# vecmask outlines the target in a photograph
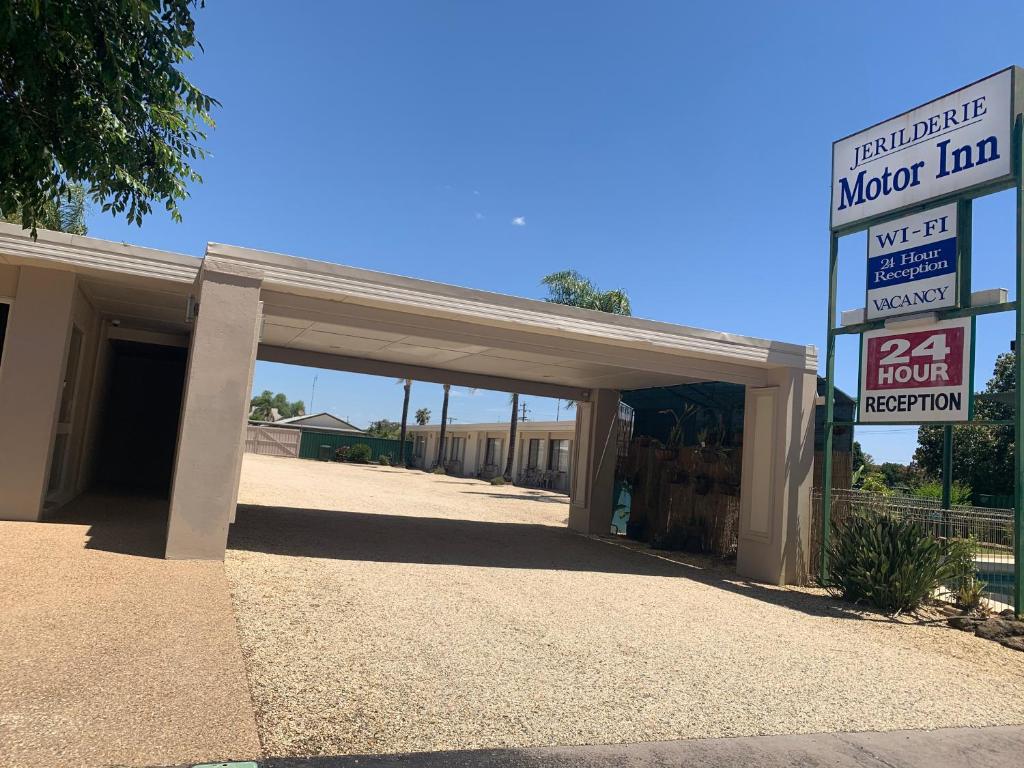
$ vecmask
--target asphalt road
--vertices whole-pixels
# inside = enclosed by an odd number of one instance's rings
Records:
[[[903,731],[883,733],[845,733],[690,740],[622,745],[541,748],[509,750],[479,750],[395,755],[270,759],[260,763],[261,768],[688,768],[793,768],[946,768],[992,768],[1017,765],[1024,754],[1024,726]]]

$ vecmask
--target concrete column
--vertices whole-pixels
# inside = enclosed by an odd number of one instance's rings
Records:
[[[524,454],[526,450],[525,446],[527,442],[521,434],[517,430],[517,438],[513,456],[512,479],[514,483],[518,480],[524,461]]]
[[[207,256],[195,283],[199,309],[190,346],[170,506],[166,554],[169,559],[222,559],[226,546],[228,526],[237,498],[238,472],[249,403],[251,374],[259,327],[262,272]]]
[[[810,500],[814,449],[814,415],[817,381],[815,373],[786,369],[772,373],[768,387],[747,387],[746,394],[737,574],[741,576],[774,584],[799,584],[806,582],[809,563]]]
[[[463,469],[464,474],[469,477],[474,477],[479,471],[478,466],[479,462],[478,451],[478,438],[476,433],[467,433],[466,437],[465,450]]]
[[[592,390],[590,403],[577,403],[576,432],[576,454],[572,462],[574,468],[570,501],[569,528],[582,533],[609,533],[613,508],[614,475],[617,452],[615,429],[619,403],[619,392],[611,390]]]
[[[0,374],[0,412],[3,422],[0,444],[0,520],[40,520],[50,465],[59,403],[61,395],[77,278],[73,273],[32,267],[21,267],[15,299],[9,319]]]
[[[252,386],[257,353],[263,321],[263,303],[259,301],[257,309],[257,332],[253,338],[253,348],[248,377],[247,390],[250,394],[250,398],[247,402],[246,416],[248,417],[248,410],[251,400]],[[233,495],[237,503],[238,492],[240,485],[240,478],[246,438],[247,426],[243,426],[240,435],[241,444],[237,456],[237,467],[235,473],[235,481]],[[233,524],[236,518],[237,504],[232,504],[229,519],[229,524]]]

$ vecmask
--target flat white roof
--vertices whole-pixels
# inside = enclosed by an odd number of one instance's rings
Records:
[[[769,371],[786,368],[816,373],[818,353],[814,347],[606,313],[212,242],[206,253],[208,269],[228,262],[263,274],[264,327],[260,347],[260,359],[520,392],[585,400],[593,388],[625,390],[715,380],[759,386],[770,382]],[[196,257],[42,230],[35,242],[21,226],[0,223],[0,263],[72,270],[82,275],[83,288],[100,311],[143,326],[188,333],[183,306],[204,261]]]
[[[519,421],[517,427],[519,432],[540,432],[571,431],[575,430],[575,420],[566,420],[557,421]],[[480,423],[465,423],[455,422],[448,425],[447,432],[460,431],[476,432],[481,431],[508,431],[511,423],[507,420],[502,422]],[[408,426],[408,432],[439,432],[441,424],[413,425]]]

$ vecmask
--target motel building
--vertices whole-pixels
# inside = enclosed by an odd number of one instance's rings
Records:
[[[513,454],[512,481],[520,486],[541,488],[568,493],[571,486],[572,453],[576,438],[574,421],[521,421],[517,424],[515,448]],[[508,421],[501,423],[449,423],[445,433],[443,465],[447,473],[458,476],[490,479],[503,474],[507,463],[511,429]],[[440,425],[411,426],[408,430],[413,442],[412,466],[429,470],[439,465]]]
[[[553,449],[570,499],[568,527],[582,534],[608,534],[612,511],[619,398],[709,381],[742,386],[742,464],[740,476],[737,571],[740,576],[773,583],[803,582],[808,569],[817,354],[813,347],[597,312],[211,242],[202,258],[42,230],[35,241],[19,225],[0,225],[0,519],[27,521],[58,520],[68,502],[102,488],[166,499],[167,519],[164,550],[166,558],[223,559],[236,504],[255,360],[259,360],[573,400],[577,405],[572,432],[527,423],[516,445],[520,471],[534,463],[547,472]],[[478,472],[506,449],[507,430],[467,424],[448,431],[452,437],[465,436],[457,457],[464,473]],[[412,433],[430,439],[431,429]]]

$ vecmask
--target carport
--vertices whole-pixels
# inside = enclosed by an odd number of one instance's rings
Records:
[[[728,382],[746,387],[738,573],[774,583],[803,581],[807,571],[816,363],[815,348],[590,311],[211,242],[203,259],[43,231],[35,242],[18,226],[0,224],[0,300],[12,305],[0,367],[0,407],[7,421],[0,447],[0,518],[33,520],[85,490],[93,481],[105,423],[103,378],[112,341],[187,349],[173,469],[166,549],[167,558],[221,559],[235,510],[253,365],[261,360],[570,399],[578,402],[569,527],[584,534],[607,534],[611,517],[615,462],[613,430],[621,391],[704,382]]]

